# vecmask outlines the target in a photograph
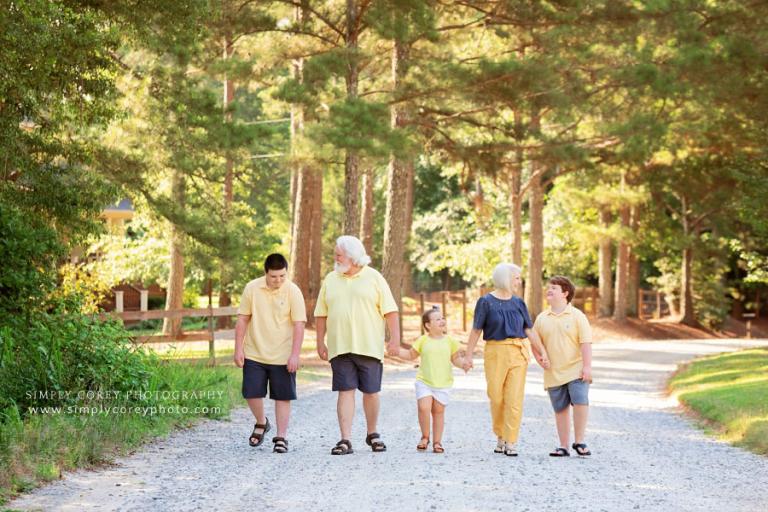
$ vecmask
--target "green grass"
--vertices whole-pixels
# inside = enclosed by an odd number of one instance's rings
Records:
[[[158,366],[149,391],[213,391],[215,396],[190,398],[174,397],[145,404],[156,407],[155,411],[147,410],[145,414],[120,413],[107,415],[95,414],[30,414],[22,420],[18,414],[7,416],[0,423],[0,460],[4,469],[0,473],[0,505],[8,500],[12,495],[29,490],[45,482],[58,479],[63,471],[79,468],[92,468],[107,463],[115,457],[129,452],[155,437],[166,435],[175,429],[189,427],[201,418],[226,419],[233,408],[245,404],[240,395],[242,370],[232,365],[209,367],[202,364],[189,364],[167,361]],[[310,368],[300,370],[298,377],[300,384],[315,381],[330,375],[328,370]],[[188,407],[187,411],[167,411],[172,407]],[[118,402],[103,402],[103,406],[116,406]],[[167,407],[165,412],[160,412],[159,406]]]
[[[745,448],[759,454],[768,455],[768,349],[753,349],[743,351],[712,356],[695,361],[681,369],[670,381],[670,388],[680,401],[700,417],[707,431],[726,441]]]

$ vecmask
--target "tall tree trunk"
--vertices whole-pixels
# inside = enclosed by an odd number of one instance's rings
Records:
[[[628,296],[628,306],[629,314],[633,316],[638,316],[639,309],[638,296],[638,292],[640,284],[640,267],[637,252],[637,248],[633,245],[630,249],[629,261]],[[639,228],[639,218],[641,214],[641,206],[637,205],[633,205],[631,209],[631,219],[630,224],[633,235],[633,239],[637,240],[637,235]]]
[[[309,292],[309,267],[310,245],[313,198],[313,171],[305,155],[299,155],[296,148],[304,133],[306,117],[306,107],[301,104],[294,104],[291,110],[291,133],[292,153],[294,164],[293,175],[295,182],[292,192],[294,196],[292,208],[293,212],[289,264],[289,272],[291,280],[300,288],[306,298]],[[296,59],[293,63],[293,71],[294,77],[298,82],[303,83],[304,59]],[[301,26],[307,21],[307,11],[304,0],[295,10],[295,18]]]
[[[409,174],[407,181],[407,191],[405,207],[406,207],[406,224],[405,229],[407,233],[407,240],[410,240],[410,236],[413,224],[414,194],[415,166],[412,161],[407,167]],[[404,258],[405,264],[403,283],[403,295],[410,296],[413,292],[413,269],[409,253],[410,253],[407,241]]]
[[[309,239],[309,282],[308,291],[305,297],[311,307],[314,303],[318,295],[321,285],[322,241],[323,228],[322,201],[323,179],[322,171],[318,168],[312,174],[312,202],[310,219],[311,221]],[[311,309],[308,313],[308,322],[311,326],[313,322],[313,315]]]
[[[680,304],[680,309],[681,317],[680,322],[687,325],[696,326],[697,324],[694,308],[692,288],[693,284],[692,268],[693,258],[693,249],[691,239],[690,241],[691,230],[688,217],[688,204],[687,199],[684,195],[681,199],[682,207],[681,217],[682,221],[684,238],[686,245],[682,253]]]
[[[345,159],[345,185],[344,189],[345,199],[344,203],[343,234],[352,235],[358,234],[360,230],[360,182],[359,159],[357,152],[347,148]],[[345,38],[347,53],[347,72],[346,77],[347,99],[353,100],[358,97],[359,74],[358,59],[358,41],[360,20],[357,0],[346,0],[346,29]]]
[[[231,305],[230,287],[232,280],[232,264],[231,243],[227,243],[219,258],[220,262],[220,276],[219,307],[226,307]],[[229,225],[231,217],[233,198],[233,185],[234,163],[231,155],[227,151],[225,162],[223,220],[224,225]],[[223,106],[225,121],[231,123],[232,117],[229,108],[234,99],[235,85],[229,77],[225,76],[223,84]],[[228,33],[223,42],[223,57],[225,61],[231,58],[233,54],[233,44],[232,37]],[[223,329],[230,327],[230,317],[219,317],[217,323],[218,328]]]
[[[630,208],[626,205],[622,205],[619,212],[622,230],[622,234],[618,244],[616,268],[615,291],[615,302],[613,318],[618,321],[625,321],[627,317],[627,302],[629,267],[629,255],[630,247],[625,235],[629,229],[630,223]]]
[[[183,305],[184,281],[185,276],[184,255],[185,236],[181,228],[172,223],[170,237],[170,261],[165,310],[181,309]],[[175,206],[182,210],[185,204],[186,190],[185,176],[181,171],[175,170],[172,177],[172,196]],[[163,335],[177,335],[181,329],[181,318],[170,319],[166,318],[163,323]]]
[[[401,160],[394,155],[390,158],[387,187],[382,271],[389,284],[399,308],[401,308],[405,274],[406,270],[406,251],[410,229],[408,225],[408,208],[406,204],[408,200],[410,183],[413,179],[413,163],[409,160]],[[407,72],[409,48],[403,41],[395,40],[392,56],[392,75],[395,91],[401,83]],[[400,129],[408,123],[408,107],[395,102],[391,108],[391,124],[394,129]]]
[[[530,223],[530,244],[528,270],[528,277],[525,288],[525,302],[533,319],[542,311],[543,303],[543,284],[542,280],[543,266],[543,247],[544,243],[543,230],[543,211],[544,193],[542,183],[542,176],[538,169],[540,163],[533,162],[528,194]]]
[[[363,180],[363,198],[361,208],[360,232],[359,237],[365,247],[367,254],[372,254],[373,250],[373,228],[374,206],[373,188],[374,172],[372,166],[367,166],[362,176]]]
[[[601,237],[599,243],[598,263],[599,271],[599,290],[600,300],[599,317],[611,317],[613,310],[612,254],[612,249],[613,241],[604,233]],[[606,207],[601,207],[600,212],[600,220],[602,229],[607,231],[612,221],[610,210]]]
[[[509,196],[509,215],[512,249],[512,262],[517,265],[522,267],[522,202],[521,185],[522,163],[522,151],[520,151],[520,155],[517,161],[509,167],[508,172]]]

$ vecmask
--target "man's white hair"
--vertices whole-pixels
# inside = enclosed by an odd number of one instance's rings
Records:
[[[492,277],[495,288],[511,292],[513,291],[512,278],[515,275],[520,275],[522,269],[517,265],[510,263],[500,263],[493,269]]]
[[[351,259],[356,266],[363,266],[371,263],[371,258],[366,253],[363,243],[356,237],[349,235],[344,235],[337,238],[336,242],[336,246],[343,250],[346,255]]]

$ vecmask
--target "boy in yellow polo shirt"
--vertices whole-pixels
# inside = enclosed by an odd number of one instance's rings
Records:
[[[280,254],[269,254],[264,263],[265,275],[248,283],[242,294],[235,331],[235,346],[234,363],[243,370],[242,393],[257,422],[249,438],[249,445],[260,446],[271,426],[265,414],[263,401],[269,384],[269,398],[275,401],[277,436],[273,438],[273,452],[284,453],[288,451],[288,444],[285,438],[289,422],[291,401],[296,399],[296,375],[306,319],[304,299],[298,286],[287,280],[287,260]]]
[[[547,390],[556,416],[556,424],[560,445],[549,455],[555,457],[566,457],[570,455],[567,448],[570,437],[571,407],[573,408],[573,420],[575,441],[571,446],[579,456],[592,455],[584,441],[589,406],[588,395],[589,386],[592,381],[591,370],[592,357],[591,344],[592,339],[590,326],[585,314],[571,305],[575,292],[575,287],[567,277],[555,276],[548,281],[546,299],[550,307],[538,315],[534,324],[534,329],[538,334],[548,353],[551,366],[544,371],[544,386]]]

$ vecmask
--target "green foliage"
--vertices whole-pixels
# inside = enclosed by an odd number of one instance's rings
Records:
[[[54,230],[25,215],[18,208],[0,203],[0,259],[3,263],[0,267],[0,317],[16,314],[41,304],[56,285],[56,265],[59,259],[64,253],[64,248],[58,239]]]

